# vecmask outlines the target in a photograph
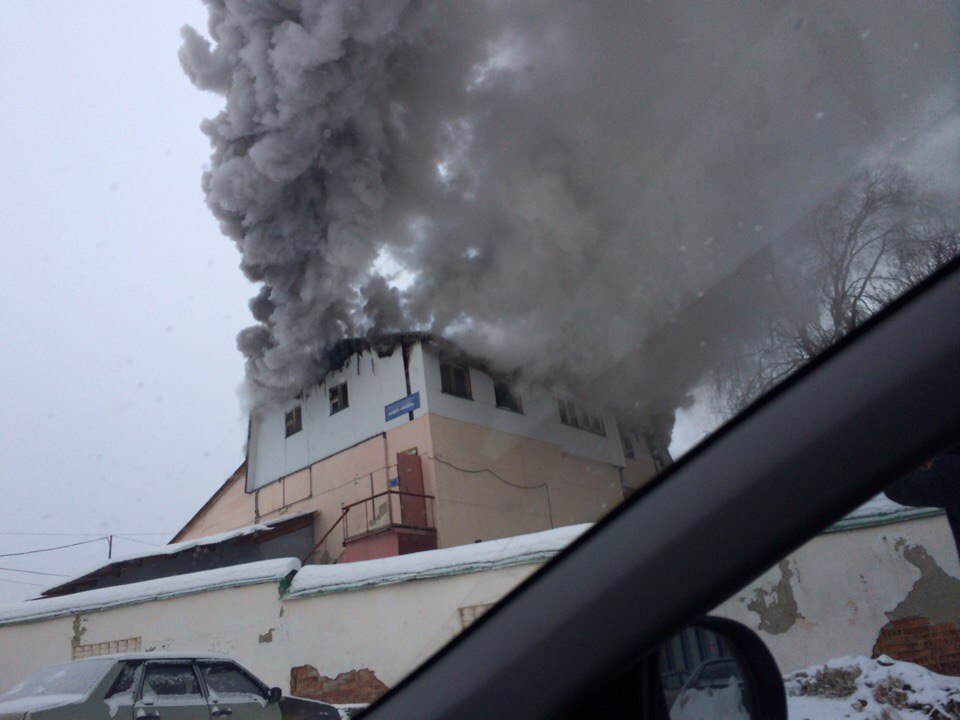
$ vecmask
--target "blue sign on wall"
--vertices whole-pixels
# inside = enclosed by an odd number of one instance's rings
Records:
[[[420,400],[419,391],[385,406],[385,421],[389,421],[402,415],[420,408]]]

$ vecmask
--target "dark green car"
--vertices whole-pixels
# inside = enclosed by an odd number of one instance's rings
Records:
[[[49,667],[30,676],[0,696],[0,720],[209,720],[226,717],[230,720],[340,720],[339,710],[328,704],[294,697],[283,697],[279,688],[270,688],[226,656],[140,653],[97,657]]]

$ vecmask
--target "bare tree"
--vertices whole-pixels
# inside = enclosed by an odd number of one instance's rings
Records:
[[[763,331],[719,378],[718,389],[722,409],[730,415],[745,406],[862,323],[882,307],[958,254],[960,247],[956,225],[908,174],[897,168],[864,173],[819,206],[801,232],[799,248],[774,279],[782,312],[774,312],[763,324]]]

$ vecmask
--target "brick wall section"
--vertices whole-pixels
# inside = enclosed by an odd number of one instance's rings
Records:
[[[304,665],[291,668],[291,695],[338,704],[361,703],[372,703],[389,689],[384,683],[377,678],[372,670],[365,668],[344,672],[333,678],[320,675],[314,666]]]
[[[910,617],[893,621],[882,628],[873,650],[873,657],[885,654],[895,659],[916,663],[934,672],[946,675],[960,676],[960,631],[954,623],[947,622],[934,625],[925,617]]]

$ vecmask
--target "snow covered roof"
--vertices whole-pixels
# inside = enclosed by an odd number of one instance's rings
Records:
[[[882,494],[878,494],[830,527],[826,532],[835,532],[926,517],[943,513],[943,509],[933,508],[920,508],[903,506],[891,500]]]
[[[313,511],[285,515],[280,518],[182,542],[155,547],[155,549],[118,555],[107,561],[90,566],[82,572],[47,589],[41,594],[46,595],[61,588],[66,588],[78,582],[108,569],[137,561],[148,560],[154,558],[172,556],[192,549],[219,544],[228,541],[274,530],[278,527],[307,516],[312,515]]]
[[[544,562],[569,544],[590,527],[588,523],[508,538],[385,558],[334,565],[308,565],[301,569],[294,578],[283,599],[295,599],[320,594],[352,590],[407,581],[494,569],[515,565]]]
[[[0,605],[0,626],[4,625],[93,611],[192,594],[220,589],[273,582],[279,582],[300,568],[300,561],[291,557],[250,563],[93,590],[67,595]]]

